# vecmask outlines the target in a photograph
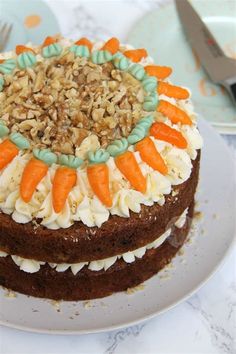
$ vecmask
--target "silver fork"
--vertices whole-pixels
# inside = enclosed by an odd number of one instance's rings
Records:
[[[13,27],[12,24],[9,24],[5,22],[1,21],[0,22],[0,52],[3,51],[9,39],[10,33],[11,35],[12,27]]]

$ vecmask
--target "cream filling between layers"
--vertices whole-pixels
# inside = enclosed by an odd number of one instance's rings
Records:
[[[70,269],[75,276],[84,266],[88,266],[88,269],[92,271],[98,271],[104,269],[105,271],[111,267],[116,261],[122,258],[126,263],[130,263],[134,262],[136,258],[142,258],[145,254],[147,250],[151,249],[155,249],[162,245],[166,239],[171,235],[171,229],[169,229],[155,240],[147,245],[132,251],[127,252],[120,255],[115,256],[100,260],[88,262],[82,262],[73,264],[65,263],[58,264],[39,261],[24,258],[14,255],[10,255],[15,264],[23,271],[29,273],[34,273],[39,271],[42,265],[48,264],[58,272],[63,272]],[[182,228],[186,221],[188,209],[187,207],[175,223],[176,228]],[[0,257],[5,257],[10,256],[6,252],[0,251]]]
[[[192,126],[177,124],[172,124],[170,120],[160,115],[157,121],[161,121],[182,132],[188,143],[187,150],[179,149],[167,143],[152,138],[155,144],[157,149],[162,156],[166,163],[169,171],[166,177],[151,168],[141,160],[138,152],[135,152],[135,156],[144,175],[147,179],[147,190],[145,195],[132,189],[130,184],[122,175],[115,165],[113,157],[109,159],[108,163],[110,179],[110,186],[113,193],[113,206],[109,209],[100,202],[91,189],[88,181],[85,167],[78,169],[78,180],[76,185],[71,192],[62,212],[58,214],[54,212],[52,205],[52,198],[51,194],[52,182],[57,165],[53,165],[49,170],[47,175],[38,186],[30,203],[25,203],[20,197],[19,188],[22,173],[27,162],[31,156],[30,154],[21,153],[2,171],[0,171],[0,211],[7,214],[11,214],[14,221],[24,224],[30,222],[35,218],[42,219],[41,224],[50,229],[68,228],[76,221],[80,221],[89,227],[100,227],[104,222],[108,220],[110,214],[122,217],[130,217],[130,210],[136,213],[140,212],[142,204],[150,206],[156,202],[160,205],[165,204],[165,195],[170,193],[173,185],[179,185],[188,179],[191,173],[192,165],[191,159],[194,160],[197,155],[197,150],[202,147],[202,138],[197,128],[192,103],[188,100],[178,100],[178,106],[181,108],[192,118],[193,122]],[[100,147],[98,139],[95,135],[91,135],[82,142],[81,146],[77,148],[76,155],[79,157],[84,157],[87,151],[95,151]],[[147,57],[139,63],[144,66],[153,63],[152,57]],[[159,99],[164,99],[174,104],[177,104],[176,100],[160,94]],[[105,42],[96,42],[92,50],[100,49]],[[66,47],[73,42],[63,39],[60,42],[62,46]],[[132,49],[132,46],[126,45],[121,45],[126,49]],[[13,52],[5,54],[5,57],[12,57]],[[42,56],[37,54],[37,60],[43,60]],[[128,149],[134,151],[133,145]]]

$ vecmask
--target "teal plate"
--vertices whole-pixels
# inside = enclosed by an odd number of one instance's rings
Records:
[[[27,42],[31,42],[35,44],[39,44],[42,43],[46,36],[53,35],[59,33],[60,29],[57,21],[54,15],[50,9],[43,1],[39,0],[0,0],[0,20],[13,24],[13,29],[6,47],[5,51],[14,49],[17,44],[26,44]]]
[[[212,83],[202,68],[198,59],[194,54],[190,47],[184,34],[174,4],[170,3],[148,14],[138,21],[128,36],[127,42],[137,47],[145,47],[158,65],[170,65],[173,69],[173,83],[189,87],[192,91],[192,98],[196,108],[199,113],[222,133],[231,134],[236,134],[236,109],[228,95],[222,87]],[[229,56],[236,59],[236,2],[224,0],[198,1],[196,0],[191,2],[214,35],[224,51]]]

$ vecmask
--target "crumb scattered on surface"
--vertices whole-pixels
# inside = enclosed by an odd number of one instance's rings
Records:
[[[205,229],[202,228],[200,231],[201,236],[202,235],[205,235],[206,231],[205,233]]]
[[[214,218],[212,219],[217,219],[218,218],[218,214],[214,213],[213,213],[212,217]]]
[[[141,284],[137,286],[132,288],[128,288],[126,291],[127,294],[130,295],[131,295],[137,292],[138,291],[144,290],[145,287],[144,284]]]
[[[60,306],[61,302],[60,301],[50,300],[51,305],[55,308],[57,312],[61,312]]]
[[[189,244],[193,244],[193,239],[191,238],[189,238],[186,243]]]
[[[16,298],[17,297],[16,293],[10,290],[6,290],[5,297],[8,298]]]
[[[201,220],[203,217],[203,213],[199,211],[195,211],[194,214],[194,219],[197,220]]]
[[[180,256],[183,256],[185,252],[183,248],[180,248],[180,249],[177,254]]]
[[[162,274],[158,277],[162,280],[167,280],[171,278],[170,274],[166,273]]]
[[[90,301],[85,301],[83,304],[83,305],[85,309],[89,309],[93,307],[93,305],[91,301],[89,300]]]

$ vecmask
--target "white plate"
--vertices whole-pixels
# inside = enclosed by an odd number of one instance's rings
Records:
[[[200,114],[217,129],[220,133],[229,134],[236,134],[236,111],[235,106],[229,96],[221,86],[213,84],[201,67],[200,62],[193,53],[184,33],[175,8],[174,4],[170,3],[149,13],[140,19],[132,29],[128,35],[127,42],[137,47],[145,47],[158,64],[171,66],[173,70],[171,77],[174,83],[188,87],[192,90],[193,96],[193,100]],[[217,0],[205,1],[191,0],[192,3],[203,20],[212,32],[222,48],[228,56],[236,59],[236,2],[229,0]]]
[[[6,290],[0,289],[0,324],[15,328],[37,332],[66,334],[89,333],[115,329],[133,324],[150,318],[167,310],[188,297],[200,287],[217,269],[232,247],[235,232],[236,196],[234,165],[229,151],[224,142],[214,130],[204,121],[200,121],[200,128],[205,140],[205,144],[202,154],[201,174],[198,200],[199,204],[198,208],[202,211],[203,217],[191,237],[192,243],[184,245],[184,255],[176,257],[173,262],[173,267],[163,271],[145,283],[144,289],[136,292],[132,295],[121,293],[102,299],[95,300],[90,302],[60,302],[53,305],[51,301],[38,299],[17,294],[15,298],[6,297]],[[165,279],[166,273],[170,278]]]

